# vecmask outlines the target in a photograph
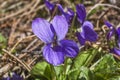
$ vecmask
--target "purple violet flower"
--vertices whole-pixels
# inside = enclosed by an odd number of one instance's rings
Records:
[[[10,77],[5,77],[7,78],[2,78],[2,80],[10,80]]]
[[[14,73],[12,76],[13,77],[2,78],[2,80],[23,80],[23,77],[21,77],[18,75]]]
[[[84,45],[86,41],[88,41],[92,42],[96,41],[98,37],[96,32],[93,30],[93,26],[91,22],[87,21],[85,21],[86,16],[86,12],[85,8],[83,4],[79,4],[77,5],[76,6],[76,12],[78,21],[82,24],[81,32],[77,32],[77,37],[81,45]],[[58,8],[58,9],[61,13],[66,19],[69,24],[70,24],[72,19],[73,19],[75,13],[71,10],[73,9],[68,9],[67,13],[66,11],[65,13],[61,5],[59,4],[57,4]],[[52,8],[50,7],[54,8],[53,7],[54,4],[52,4],[47,0],[46,0],[47,2],[46,1],[46,6],[48,6],[48,3],[52,5],[49,5],[48,9],[51,11],[52,11],[54,10],[49,8]]]
[[[77,45],[74,41],[70,40],[68,40],[64,39],[68,31],[68,24],[65,18],[66,17],[60,16],[55,16],[51,22],[50,24],[48,21],[47,21],[41,18],[36,18],[38,19],[33,20],[32,25],[32,29],[34,34],[41,40],[45,43],[45,45],[43,49],[43,55],[47,62],[49,62],[49,63],[54,65],[55,66],[62,64],[64,61],[65,57],[71,57],[73,58],[78,54],[79,50]]]
[[[110,40],[113,35],[115,36],[116,34],[117,39],[117,43],[118,47],[114,47],[110,49],[110,52],[118,55],[119,57],[120,55],[120,27],[119,27],[116,29],[114,28],[112,24],[107,21],[105,21],[105,24],[110,30],[107,35],[107,40]]]
[[[59,7],[58,8],[58,12],[59,10],[60,14],[64,16],[69,24],[70,24],[72,19],[73,19],[74,15],[74,11],[73,13],[72,9],[68,8],[67,12],[65,12],[62,6],[63,5],[57,4],[53,4],[48,1],[50,0],[45,0],[45,3],[47,7],[50,11],[52,13],[54,10],[55,6]]]
[[[78,19],[78,20],[82,25],[84,23],[86,16],[86,12],[85,8],[83,4],[79,4],[77,5],[76,6],[76,12]]]
[[[117,32],[118,43],[119,49],[120,47],[120,26],[119,28],[118,26],[117,30],[116,34]]]
[[[106,26],[110,29],[113,29],[113,25],[107,21],[104,22]]]
[[[120,49],[119,49],[115,47],[111,49],[110,52],[111,52],[119,56],[120,56]]]
[[[54,9],[55,5],[49,2],[49,0],[45,0],[46,7],[50,10],[51,13]]]
[[[84,45],[86,41],[88,41],[92,42],[96,41],[98,37],[96,32],[95,32],[93,28],[93,24],[89,21],[85,21],[86,15],[86,11],[84,5],[80,4],[78,4],[77,6],[76,4],[76,9],[77,11],[76,12],[78,21],[82,24],[81,31],[82,32],[77,32],[77,34],[76,34],[79,41],[81,45]]]
[[[107,40],[111,40],[110,39],[116,31],[113,27],[114,26],[107,21],[104,22],[105,24],[110,30],[107,34]]]

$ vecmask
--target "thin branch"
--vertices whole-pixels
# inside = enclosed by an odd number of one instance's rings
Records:
[[[26,64],[19,59],[8,51],[4,49],[1,50],[3,51],[9,55],[9,56],[13,58],[26,68],[29,73],[31,69],[27,64]]]
[[[26,6],[24,6],[26,7],[18,11],[13,14],[13,13],[2,18],[0,18],[0,21],[3,21],[7,19],[15,16],[25,11],[30,8],[31,8],[31,7],[35,2],[37,0],[34,0],[31,2],[32,3]]]
[[[26,39],[32,38],[36,36],[34,35],[30,35],[32,36],[28,36],[19,40],[12,48],[10,51],[11,54],[12,52],[17,46],[20,42]]]
[[[98,3],[100,4],[97,4],[91,8],[88,12],[87,17],[92,11],[93,10],[98,7],[101,6],[105,6],[114,8],[120,11],[120,8],[114,5],[108,4],[104,4]]]

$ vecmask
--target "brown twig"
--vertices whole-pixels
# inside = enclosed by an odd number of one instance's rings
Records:
[[[18,19],[16,22],[16,18],[13,23],[13,28],[12,26],[11,32],[9,38],[8,45],[12,45],[14,41],[15,38],[13,37],[15,37],[14,34],[17,26],[21,19]]]
[[[19,17],[22,17],[31,13],[32,12],[36,11],[36,9],[35,9],[38,5],[40,1],[41,0],[36,0],[36,1],[33,7],[31,7],[30,11],[24,13]],[[42,8],[45,6],[43,4],[42,7],[39,8]]]
[[[28,64],[29,66],[34,62],[35,62],[36,59],[37,61],[38,57],[36,57]]]
[[[0,18],[0,22],[1,21],[7,20],[7,19],[15,16],[25,11],[30,8],[31,8],[31,7],[36,1],[37,0],[33,0],[29,5],[25,6],[26,7],[22,9],[17,11],[17,12],[10,14],[2,18]]]
[[[1,50],[3,51],[9,55],[9,56],[13,58],[26,68],[26,69],[29,73],[31,69],[26,63],[23,62],[15,56],[8,51],[4,49]]]
[[[98,3],[100,4],[97,4],[94,6],[88,11],[87,16],[92,12],[90,11],[92,11],[96,8],[100,6],[105,6],[114,8],[120,11],[120,8],[114,5],[108,4],[104,4]]]
[[[37,42],[38,39],[33,40],[28,46],[27,46],[25,50],[27,50],[36,42]]]
[[[7,72],[10,68],[11,70],[11,68],[13,64],[11,63],[9,63],[5,65],[1,68],[0,69],[0,76]]]
[[[22,40],[21,38],[12,48],[10,51],[11,54],[12,52],[16,47]]]
[[[99,28],[99,25],[100,19],[104,17],[104,15],[108,13],[110,9],[109,7],[108,9],[99,16],[97,20],[97,26],[95,27]]]
[[[32,51],[38,47],[38,46],[44,44],[42,42],[35,45],[35,46],[28,50],[29,52]]]
[[[12,52],[15,48],[16,48],[19,43],[25,39],[32,38],[36,36],[34,35],[32,35],[21,39],[14,45],[10,51],[11,54]]]

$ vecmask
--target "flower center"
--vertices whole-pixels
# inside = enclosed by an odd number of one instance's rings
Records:
[[[56,34],[54,37],[54,39],[53,44],[52,42],[53,47],[58,45],[57,38]]]

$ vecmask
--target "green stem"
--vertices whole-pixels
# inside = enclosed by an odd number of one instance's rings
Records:
[[[64,63],[64,67],[63,76],[64,76],[63,80],[66,80],[66,74],[67,66],[67,62],[68,58],[66,58]]]
[[[94,70],[94,68],[103,58],[103,57],[96,62],[90,67],[90,70]]]
[[[84,66],[89,66],[98,52],[96,48],[95,50],[91,51],[93,52],[89,54],[85,61]]]
[[[66,80],[67,70],[67,64],[68,58],[66,58],[64,64],[63,68],[64,68],[62,72],[62,74],[60,74],[59,80]]]
[[[71,24],[70,35],[73,34],[75,21],[76,19],[76,13],[74,16]],[[69,37],[72,38],[72,36]]]
[[[91,51],[93,52],[91,53],[86,61],[87,62],[83,65],[88,66],[89,66],[92,61],[94,58],[97,52],[96,48],[95,50]]]
[[[72,21],[71,28],[73,28],[75,23],[76,15],[77,14],[75,14]]]
[[[52,76],[52,80],[58,80],[58,75],[57,77],[56,72],[53,65],[50,65],[52,74],[54,71],[54,74]],[[52,73],[52,71],[53,71],[53,72]]]

